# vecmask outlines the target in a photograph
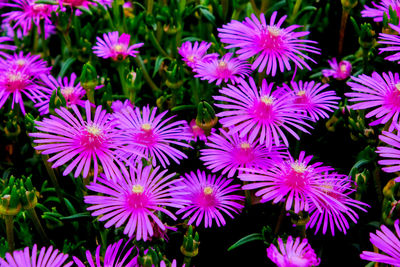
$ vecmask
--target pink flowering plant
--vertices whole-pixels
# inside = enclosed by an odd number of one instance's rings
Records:
[[[87,266],[93,267],[262,266],[400,266],[400,69],[400,0],[353,0],[331,1],[296,0],[228,0],[156,0],[137,1],[119,0],[0,0],[0,266],[34,267]]]

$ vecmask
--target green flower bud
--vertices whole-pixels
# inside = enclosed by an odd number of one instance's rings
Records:
[[[86,91],[90,90],[94,90],[94,88],[98,85],[97,72],[94,66],[89,62],[88,62],[84,64],[80,78],[80,81],[82,86]]]
[[[358,0],[341,0],[341,2],[343,9],[344,10],[348,12],[352,11],[350,10],[352,9],[358,4]]]
[[[66,101],[64,97],[61,92],[60,88],[57,88],[57,90],[54,90],[50,98],[49,105],[49,109],[50,113],[55,114],[54,110],[59,108],[62,107],[66,107]]]
[[[215,115],[215,111],[213,110],[212,106],[205,101],[201,101],[198,105],[198,110],[196,120],[196,125],[198,126],[204,130],[207,137],[210,133],[211,129],[215,126],[218,121],[218,119]]]
[[[194,257],[198,254],[199,244],[200,244],[199,240],[199,236],[197,232],[196,231],[195,235],[193,239],[193,227],[190,225],[188,230],[184,237],[183,243],[180,249],[182,253],[185,257]]]
[[[160,260],[155,251],[151,248],[149,248],[147,253],[144,256],[144,252],[142,247],[140,254],[139,252],[138,261],[141,267],[149,267],[158,266],[160,262]]]
[[[371,24],[367,23],[365,23],[361,25],[360,35],[359,38],[359,43],[361,47],[365,50],[369,50],[373,47],[375,43],[375,39],[374,37],[375,33],[372,29],[372,28]]]

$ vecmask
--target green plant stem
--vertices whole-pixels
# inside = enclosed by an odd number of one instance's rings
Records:
[[[15,248],[14,239],[14,232],[13,215],[4,215],[5,222],[6,226],[6,232],[7,240],[8,244],[9,252],[13,252]]]
[[[299,10],[301,6],[302,2],[302,0],[296,0],[293,10],[292,14],[291,18],[292,17],[291,21],[294,21],[295,17],[296,17]]]
[[[192,257],[185,256],[183,261],[185,266],[188,267],[190,267],[191,259]]]
[[[140,55],[139,55],[134,58],[136,65],[141,68],[143,75],[144,78],[148,84],[151,88],[154,94],[161,91],[157,86],[152,80],[149,74],[148,73],[146,68]]]
[[[286,212],[285,207],[282,203],[281,208],[280,215],[279,215],[276,226],[275,225],[274,233],[275,235],[278,234],[283,220]]]
[[[34,208],[29,208],[31,209],[27,209],[27,211],[32,220],[33,223],[43,242],[47,243],[45,244],[49,243],[49,240],[41,224],[36,212]]]
[[[125,73],[125,67],[124,62],[119,62],[121,63],[118,63],[117,69],[119,76],[120,81],[123,93],[128,99],[130,95],[129,90],[127,87],[126,80],[126,75],[124,75]]]
[[[341,23],[339,39],[338,50],[338,54],[339,56],[342,54],[343,50],[344,39],[345,35],[345,31],[347,23],[348,18],[349,16],[349,12],[343,8],[342,13]]]
[[[153,45],[157,50],[160,53],[165,57],[171,60],[171,56],[162,48],[155,35],[153,31],[147,28],[150,40]]]
[[[47,61],[50,54],[47,45],[45,37],[45,33],[44,20],[41,20],[40,24],[41,32],[41,38],[42,46],[43,56]]]

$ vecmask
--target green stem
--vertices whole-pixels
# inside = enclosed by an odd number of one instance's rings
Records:
[[[294,20],[301,6],[302,2],[302,0],[296,0],[293,10],[292,14],[291,18],[292,16],[292,21]]]
[[[41,38],[43,54],[43,56],[47,61],[50,54],[47,45],[45,37],[45,33],[44,20],[41,20],[40,24],[41,32]]]
[[[123,93],[128,99],[130,95],[129,90],[127,87],[126,80],[125,69],[124,62],[119,62],[121,63],[118,63],[117,69],[119,76],[120,81]]]
[[[140,55],[134,57],[135,62],[137,65],[137,66],[141,68],[143,75],[144,78],[149,85],[153,91],[153,93],[159,92],[161,91],[157,86],[152,80],[146,69],[146,68]]]
[[[191,259],[192,257],[185,256],[183,261],[185,266],[188,267],[190,267]]]
[[[349,12],[343,8],[342,13],[341,23],[339,39],[338,50],[338,54],[339,56],[342,54],[343,50],[344,39],[345,35],[345,31],[347,23],[348,18],[349,16]]]
[[[163,49],[155,36],[153,31],[147,28],[150,40],[155,48],[165,57],[166,57],[171,60],[171,58],[165,50]]]
[[[282,203],[281,205],[281,209],[280,214],[278,218],[277,223],[274,230],[274,234],[276,235],[278,234],[283,220],[286,213],[285,207]]]
[[[41,238],[43,242],[48,243],[49,243],[49,240],[41,224],[36,212],[34,208],[29,208],[31,209],[27,209],[28,213],[31,218],[34,225]]]
[[[14,239],[14,232],[13,215],[4,215],[5,222],[6,226],[6,232],[7,240],[8,244],[9,252],[13,252],[15,248]]]

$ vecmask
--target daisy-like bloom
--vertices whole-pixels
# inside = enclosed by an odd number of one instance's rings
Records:
[[[390,7],[396,12],[399,17],[400,13],[400,1],[398,0],[381,0],[377,5],[373,0],[372,3],[373,7],[369,7],[366,5],[364,5],[364,10],[361,11],[362,17],[368,17],[372,18],[376,22],[382,22],[384,14],[385,12],[389,19],[390,19],[389,9]]]
[[[22,112],[25,116],[25,110],[24,103],[22,98],[22,94],[29,98],[32,102],[36,102],[36,99],[44,97],[44,93],[41,88],[41,87],[37,85],[35,80],[25,69],[4,69],[0,66],[0,106],[1,109],[11,94],[12,96],[12,103],[11,108],[13,109],[15,104],[19,104]]]
[[[5,18],[2,23],[15,23],[13,27],[14,29],[20,26],[22,28],[22,32],[24,36],[28,35],[33,26],[32,23],[34,23],[40,32],[40,21],[44,20],[45,24],[52,24],[50,19],[52,10],[53,12],[57,8],[53,5],[35,3],[35,0],[15,0],[10,3],[4,3],[3,6],[7,6],[18,10],[10,11],[1,15]]]
[[[284,83],[282,89],[291,95],[292,95],[292,103],[300,108],[300,110],[306,114],[310,117],[312,121],[316,121],[322,118],[330,118],[327,112],[331,112],[338,108],[338,102],[339,98],[334,91],[324,91],[330,85],[328,84],[321,85],[321,83],[315,83],[314,81],[308,82],[298,81],[300,82],[291,81],[290,86]]]
[[[280,161],[287,157],[287,152],[286,148],[272,146],[271,148],[267,148],[264,144],[259,144],[258,140],[250,142],[247,136],[240,138],[238,132],[230,135],[224,130],[220,129],[220,135],[213,133],[208,139],[209,141],[206,148],[200,151],[201,155],[200,159],[203,161],[206,167],[214,172],[222,170],[221,174],[223,175],[227,174],[228,178],[233,177],[237,171],[241,168],[255,169],[272,167],[277,161]]]
[[[135,106],[131,102],[129,99],[127,99],[123,102],[119,100],[113,101],[113,103],[111,104],[111,108],[115,114],[117,112],[121,112],[128,109],[126,108],[129,107],[133,109]]]
[[[24,38],[23,32],[21,28],[12,29],[14,28],[8,23],[4,23],[4,21],[1,25],[1,29],[4,31],[7,36],[13,39],[15,37],[21,40]],[[49,24],[45,23],[47,24],[44,24],[45,39],[47,40],[50,36],[56,33],[56,26]],[[38,28],[37,29],[38,34],[41,34],[41,30],[42,29]]]
[[[0,55],[1,57],[5,57],[9,55],[2,50],[9,50],[13,51],[16,50],[17,47],[14,45],[5,44],[4,42],[12,42],[13,40],[12,38],[4,36],[1,36],[0,39]]]
[[[170,164],[169,158],[178,163],[182,159],[188,157],[183,153],[170,145],[182,146],[180,147],[192,148],[186,142],[190,141],[191,135],[187,130],[187,121],[177,121],[169,123],[175,116],[164,118],[166,111],[156,116],[157,108],[150,109],[149,105],[141,110],[138,106],[134,110],[128,106],[125,110],[113,114],[120,122],[118,128],[122,130],[123,137],[120,140],[121,144],[126,145],[120,156],[130,162],[137,160],[137,150],[147,159],[151,161],[154,167],[158,161],[164,168]]]
[[[237,58],[233,58],[233,53],[227,53],[220,59],[217,58],[207,61],[198,62],[194,67],[193,71],[197,73],[194,77],[201,78],[201,80],[208,80],[209,83],[216,81],[216,85],[219,85],[223,82],[227,83],[229,81],[234,84],[240,80],[240,78],[243,78],[249,75],[251,71],[250,68],[250,64],[246,63],[248,62]]]
[[[391,147],[382,146],[377,148],[376,154],[377,153],[382,157],[387,159],[379,160],[377,164],[387,166],[382,168],[383,171],[390,173],[392,173],[400,171],[400,136],[386,131],[383,131],[379,138],[379,139]],[[394,179],[396,182],[400,182],[400,176]]]
[[[348,78],[351,74],[352,66],[350,62],[345,60],[343,60],[338,63],[336,59],[337,58],[332,58],[332,60],[328,60],[329,66],[330,64],[331,69],[323,69],[322,72],[323,76],[328,77],[332,76],[334,78],[338,80],[343,80]]]
[[[207,142],[207,136],[205,135],[205,131],[196,124],[196,120],[194,119],[192,119],[187,128],[188,132],[192,135],[191,136],[190,140],[196,142],[197,142],[198,139],[202,141]],[[215,129],[211,129],[212,132]]]
[[[100,253],[101,246],[99,245],[96,250],[94,259],[89,250],[86,251],[86,255],[87,261],[90,267],[110,267],[108,266],[117,267],[132,267],[136,266],[134,258],[129,259],[134,247],[132,247],[126,250],[126,246],[128,245],[128,241],[124,246],[121,247],[123,240],[123,238],[117,242],[107,246],[104,258]],[[73,260],[78,267],[86,267],[86,265],[76,257],[73,255]]]
[[[86,102],[82,98],[85,96],[86,92],[82,87],[79,81],[75,86],[77,75],[74,73],[72,73],[69,81],[67,76],[63,78],[61,77],[55,78],[51,75],[41,75],[40,78],[44,83],[46,87],[42,87],[46,93],[45,97],[36,104],[35,105],[38,109],[41,115],[49,113],[49,105],[50,99],[54,90],[60,90],[64,98],[65,98],[67,107],[71,107],[73,105],[78,105],[84,107]]]
[[[140,43],[129,46],[131,35],[124,33],[119,35],[118,31],[114,31],[116,32],[111,32],[103,34],[103,39],[97,37],[96,45],[92,48],[94,53],[99,57],[104,58],[111,58],[115,61],[119,61],[124,60],[128,56],[136,57],[139,51],[135,50],[143,46],[145,43]]]
[[[0,258],[0,265],[3,267],[62,267],[70,267],[73,263],[72,261],[65,263],[68,257],[68,254],[59,253],[58,249],[53,250],[53,247],[51,246],[47,248],[43,246],[40,250],[39,255],[36,253],[38,252],[36,243],[32,249],[32,253],[30,253],[30,247],[25,247],[24,251],[14,251],[12,254],[7,252],[4,259]]]
[[[249,83],[243,80],[241,80],[237,87],[230,85],[219,91],[223,96],[214,96],[214,99],[223,102],[222,104],[215,104],[216,106],[227,110],[216,114],[220,118],[220,122],[225,127],[230,127],[229,135],[239,131],[239,136],[243,137],[248,134],[248,141],[252,143],[256,138],[260,138],[260,143],[265,143],[266,147],[271,147],[274,142],[277,147],[281,144],[281,138],[286,146],[290,145],[282,129],[292,134],[297,140],[300,137],[295,133],[294,129],[298,129],[304,132],[309,132],[302,126],[312,127],[303,121],[308,117],[300,113],[300,109],[289,101],[290,96],[283,94],[280,90],[272,92],[273,83],[268,84],[265,78],[262,82],[262,86],[258,89],[253,79],[249,77]]]
[[[4,59],[0,58],[0,70],[7,71],[5,70],[12,69],[18,71],[24,71],[25,73],[35,77],[36,78],[42,75],[49,75],[51,68],[47,66],[47,62],[41,59],[39,55],[32,55],[29,53],[25,56],[21,50],[18,54],[11,55],[7,55]]]
[[[397,35],[392,34],[380,33],[379,35],[379,39],[378,43],[388,45],[390,46],[384,47],[379,48],[380,52],[380,53],[385,52],[390,52],[395,54],[391,55],[390,55],[384,58],[387,60],[392,61],[396,61],[400,64],[400,37]],[[390,26],[393,30],[397,31],[398,34],[400,34],[400,27],[392,24],[390,24]]]
[[[350,107],[355,110],[374,108],[376,108],[366,114],[366,119],[374,116],[378,119],[369,124],[373,126],[380,124],[384,124],[391,120],[393,120],[389,128],[390,133],[395,127],[395,125],[400,123],[400,83],[399,74],[390,72],[379,75],[376,71],[370,76],[363,74],[357,77],[351,77],[355,81],[346,83],[352,88],[353,92],[345,93],[345,96],[350,98],[349,102],[358,102]]]
[[[196,41],[193,46],[190,41],[185,41],[187,42],[182,43],[181,48],[180,46],[178,52],[183,58],[183,60],[189,67],[194,68],[197,63],[200,62],[207,62],[213,59],[214,59],[218,58],[218,54],[216,53],[205,55],[207,51],[211,45],[212,44],[204,41],[203,40],[200,44]]]
[[[251,67],[252,71],[258,68],[259,73],[266,69],[267,76],[271,73],[274,77],[278,68],[282,73],[286,69],[291,71],[290,60],[301,69],[305,68],[312,70],[305,60],[315,61],[303,52],[320,54],[318,49],[308,44],[315,44],[315,41],[300,39],[310,33],[305,31],[294,32],[294,30],[303,26],[297,25],[292,25],[286,28],[280,28],[287,16],[283,16],[275,25],[277,14],[276,10],[271,16],[269,25],[267,25],[264,13],[260,15],[260,20],[253,14],[243,22],[236,21],[234,20],[221,28],[218,29],[221,42],[228,44],[225,49],[240,48],[236,52],[240,59],[248,59],[256,55],[256,58]]]
[[[154,231],[152,225],[152,221],[155,222],[160,229],[165,230],[165,226],[157,215],[157,213],[162,213],[176,220],[176,216],[164,207],[168,207],[181,208],[185,201],[179,197],[184,193],[181,187],[170,186],[178,180],[171,180],[175,173],[166,175],[167,170],[163,170],[159,172],[160,167],[156,167],[153,171],[151,166],[142,167],[141,161],[138,166],[130,168],[130,174],[126,175],[122,178],[115,181],[100,177],[96,183],[92,183],[86,187],[92,191],[102,193],[102,195],[89,195],[84,197],[84,202],[91,205],[87,209],[92,212],[92,216],[100,216],[98,221],[107,221],[104,227],[108,228],[112,226],[119,227],[127,222],[123,232],[130,237],[136,234],[136,240],[146,240],[153,235]]]
[[[361,259],[376,262],[392,265],[398,267],[400,266],[400,233],[399,220],[396,220],[394,224],[395,234],[389,229],[385,225],[381,225],[380,230],[376,230],[376,234],[370,232],[370,241],[374,246],[380,250],[386,254],[381,254],[374,252],[367,251],[363,251],[360,257]]]
[[[244,206],[243,207],[244,196],[236,194],[240,191],[240,186],[236,184],[230,184],[234,179],[226,179],[221,176],[217,178],[215,175],[206,174],[204,171],[197,170],[197,174],[193,172],[187,173],[183,176],[180,177],[184,180],[176,182],[176,186],[181,188],[184,192],[188,192],[188,194],[182,195],[180,197],[187,202],[183,208],[179,209],[176,213],[178,215],[183,213],[182,220],[190,216],[188,223],[190,225],[194,223],[197,227],[204,219],[204,226],[207,228],[212,226],[214,220],[218,227],[220,227],[226,224],[223,214],[225,214],[234,219],[233,213],[238,214]]]
[[[54,110],[58,116],[51,115],[50,118],[45,118],[41,121],[36,121],[36,129],[40,132],[28,134],[34,138],[35,149],[41,151],[42,154],[55,154],[49,158],[49,162],[54,162],[52,166],[54,168],[67,164],[67,166],[63,173],[64,176],[75,170],[74,175],[77,178],[82,172],[83,178],[87,177],[92,165],[94,173],[94,179],[98,177],[99,167],[98,160],[100,162],[105,174],[108,179],[115,179],[122,177],[121,172],[125,169],[122,163],[115,156],[115,150],[121,149],[116,143],[116,139],[120,138],[120,132],[115,128],[118,123],[116,120],[110,120],[110,116],[100,105],[96,109],[93,121],[92,119],[90,102],[86,100],[85,105],[86,120],[83,117],[75,104],[71,106],[73,113],[63,107]]]
[[[354,192],[349,176],[337,174],[332,174],[326,177],[334,175],[339,179],[327,179],[321,186],[325,193],[339,202],[343,205],[327,205],[323,202],[320,201],[321,209],[318,209],[314,203],[310,201],[310,210],[309,208],[310,219],[305,228],[311,228],[315,227],[315,234],[322,228],[322,232],[324,235],[329,227],[333,236],[334,236],[336,228],[345,234],[350,227],[348,220],[349,219],[355,223],[357,223],[358,215],[355,211],[355,209],[367,212],[367,210],[363,207],[369,207],[369,205],[351,198],[349,195]]]
[[[320,264],[320,260],[310,245],[307,239],[302,239],[300,243],[300,237],[297,237],[294,241],[292,236],[288,236],[285,244],[279,236],[278,239],[278,248],[272,243],[267,249],[267,255],[269,259],[273,262],[279,267],[306,267],[317,266]]]
[[[276,164],[271,168],[261,170],[249,169],[245,173],[239,174],[240,180],[250,182],[242,187],[245,190],[258,189],[255,196],[262,196],[261,203],[271,201],[275,204],[281,201],[285,201],[286,210],[293,209],[295,213],[302,211],[308,211],[310,207],[309,203],[312,202],[320,211],[325,205],[334,206],[339,209],[344,209],[343,204],[330,195],[326,193],[326,189],[324,186],[327,182],[334,183],[334,181],[341,178],[334,174],[329,174],[333,169],[328,166],[322,166],[321,162],[309,164],[313,156],[306,156],[303,150],[299,156],[298,160],[294,160],[291,156],[289,159]],[[338,192],[332,189],[331,194]]]

